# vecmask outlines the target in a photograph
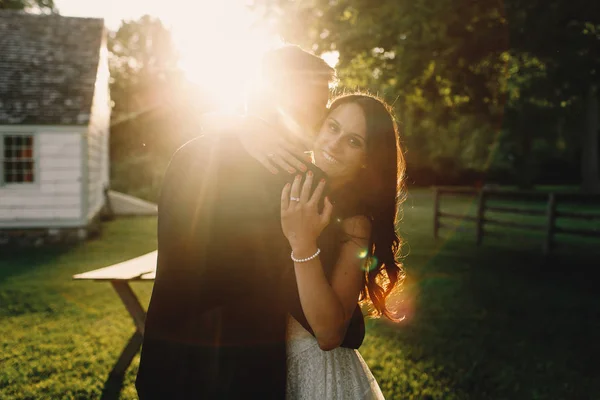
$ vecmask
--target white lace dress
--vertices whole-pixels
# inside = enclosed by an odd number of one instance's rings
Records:
[[[315,338],[290,316],[288,326],[287,357],[287,377],[286,400],[342,400],[385,399],[374,377],[358,351],[340,347],[330,351],[324,351],[320,349]]]

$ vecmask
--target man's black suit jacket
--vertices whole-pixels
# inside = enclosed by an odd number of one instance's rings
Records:
[[[285,395],[286,369],[286,353],[285,342],[287,317],[291,313],[305,328],[310,329],[300,305],[289,245],[281,231],[279,215],[280,194],[283,184],[291,178],[283,173],[274,176],[244,151],[235,134],[211,135],[191,140],[178,150],[171,161],[166,174],[159,202],[157,272],[146,321],[144,339],[136,385],[140,399],[243,398],[283,399]],[[364,337],[364,321],[358,305],[342,346],[358,349]]]

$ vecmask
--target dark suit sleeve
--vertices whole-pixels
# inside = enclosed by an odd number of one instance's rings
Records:
[[[268,241],[256,242],[260,239],[262,214],[254,207],[247,207],[255,202],[257,192],[253,171],[264,167],[248,168],[250,162],[258,164],[245,153],[235,134],[220,132],[195,139],[181,147],[172,157],[165,175],[158,205],[158,254],[156,278],[147,318],[147,329],[167,329],[180,335],[198,328],[185,325],[191,321],[199,321],[198,317],[193,315],[234,302],[239,297],[270,286],[260,280],[262,269],[260,264],[261,246],[268,246]]]
[[[215,302],[220,302],[219,292],[209,293],[202,292],[202,286],[208,283],[206,274],[207,256],[206,247],[210,245],[210,222],[214,201],[214,189],[215,181],[211,177],[211,171],[216,168],[216,162],[212,154],[214,147],[211,138],[201,137],[184,144],[173,156],[166,171],[158,204],[158,254],[156,276],[146,322],[146,332],[152,336],[169,336],[191,330],[185,323],[193,319],[187,318],[186,312],[198,311],[196,305],[200,300],[201,295]],[[198,240],[199,235],[203,235],[203,240]]]
[[[157,279],[161,279],[167,272],[172,275],[181,278],[178,273],[189,274],[192,262],[202,262],[198,258],[203,252],[195,250],[192,241],[195,232],[201,227],[208,225],[210,215],[214,200],[211,195],[211,191],[215,183],[209,179],[210,171],[213,166],[210,158],[211,142],[206,138],[202,137],[190,142],[178,150],[173,157],[166,172],[158,205],[158,253],[160,261],[157,270]]]

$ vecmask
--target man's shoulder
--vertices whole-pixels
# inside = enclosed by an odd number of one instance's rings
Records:
[[[186,142],[177,149],[174,154],[176,156],[190,156],[192,157],[198,155],[207,151],[211,147],[215,144],[215,140],[216,136],[203,134]]]
[[[212,133],[203,134],[190,140],[179,147],[173,155],[173,159],[185,159],[201,161],[206,159],[210,154],[213,157],[218,156],[222,157],[228,154],[242,155],[241,151],[243,150],[238,139],[235,135],[222,134],[210,132]]]
[[[221,178],[228,177],[228,180],[235,181],[242,179],[249,179],[255,181],[269,180],[270,173],[254,158],[245,150],[237,134],[224,134],[211,132],[188,141],[177,149],[171,160],[171,165],[174,169],[189,171],[211,171],[215,178]]]
[[[208,143],[207,138],[203,136],[199,136],[186,142],[182,145],[176,149],[171,158],[171,162],[184,159],[192,159],[202,155],[206,150]]]

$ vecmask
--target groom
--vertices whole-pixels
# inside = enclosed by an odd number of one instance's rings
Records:
[[[243,132],[221,132],[207,134],[189,142],[177,151],[171,161],[165,177],[159,203],[157,273],[146,321],[144,340],[136,385],[140,399],[227,399],[250,398],[281,399],[285,397],[286,371],[286,326],[289,313],[311,332],[301,308],[288,243],[281,231],[279,215],[280,190],[291,177],[284,172],[273,175],[247,152],[239,139]],[[297,146],[307,141],[324,115],[328,98],[328,83],[334,76],[334,70],[321,59],[294,46],[287,46],[268,53],[264,59],[262,76],[266,90],[253,94],[248,109],[275,128],[285,140]],[[342,346],[357,349],[364,336],[364,322],[358,305]]]

